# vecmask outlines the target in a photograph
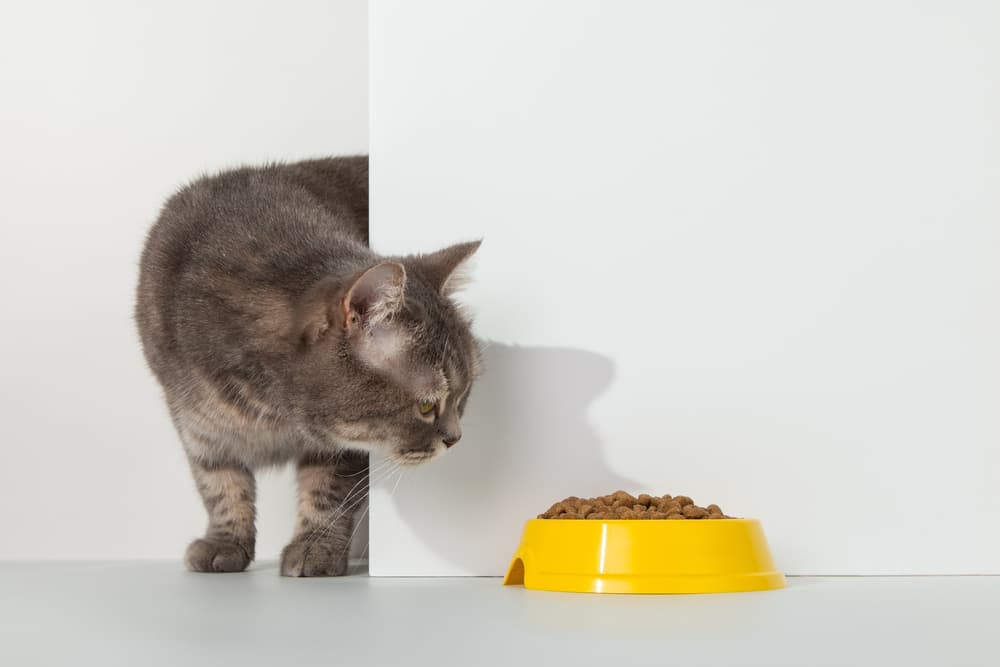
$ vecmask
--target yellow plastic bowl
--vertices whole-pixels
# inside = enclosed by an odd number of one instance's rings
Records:
[[[528,589],[571,592],[642,594],[740,592],[779,589],[785,586],[784,574],[776,570],[760,522],[753,519],[687,520],[573,520],[535,519],[526,522],[520,545],[504,579],[504,585],[523,585]]]

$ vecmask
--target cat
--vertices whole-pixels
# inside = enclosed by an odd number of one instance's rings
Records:
[[[298,505],[294,536],[281,553],[280,574],[288,576],[338,576],[346,572],[354,505],[368,493],[369,452],[409,466],[438,456],[461,439],[461,418],[481,362],[468,316],[451,298],[479,241],[456,244],[431,254],[381,258],[368,247],[368,158],[355,156],[241,168],[202,178],[180,189],[165,204],[147,238],[140,262],[135,315],[146,361],[159,382],[208,515],[207,533],[189,544],[184,561],[190,571],[229,572],[245,570],[255,556],[255,470],[292,461],[297,467]]]

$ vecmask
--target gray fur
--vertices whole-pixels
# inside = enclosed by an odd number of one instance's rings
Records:
[[[368,157],[349,157],[236,169],[194,181],[169,198],[148,237],[141,261],[135,314],[146,358],[161,386],[210,519],[206,535],[190,544],[185,560],[190,570],[203,571],[243,571],[254,557],[254,470],[293,461],[299,468],[299,513],[294,538],[282,554],[281,574],[299,576],[343,574],[353,522],[351,509],[368,491],[368,452],[374,451],[403,465],[433,459],[461,437],[459,420],[478,368],[479,352],[466,320],[450,299],[460,265],[478,248],[478,242],[460,244],[426,256],[380,257],[368,248]],[[430,415],[420,414],[420,401],[435,403]]]

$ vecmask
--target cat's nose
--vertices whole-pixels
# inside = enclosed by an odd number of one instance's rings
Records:
[[[442,434],[442,442],[449,448],[456,444],[461,438],[461,434]]]

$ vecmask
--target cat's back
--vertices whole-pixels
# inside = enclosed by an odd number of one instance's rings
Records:
[[[165,204],[149,235],[142,261],[143,269],[178,269],[186,262],[236,260],[249,251],[282,254],[314,251],[318,246],[329,249],[339,245],[368,244],[368,159],[362,156],[313,160],[296,163],[237,168],[197,179],[179,189]],[[165,261],[169,254],[175,261]]]
[[[196,180],[182,188],[167,201],[148,236],[140,264],[136,317],[148,361],[162,381],[167,369],[186,361],[218,365],[245,363],[248,353],[263,352],[278,334],[278,323],[287,320],[291,301],[315,281],[341,265],[361,261],[367,255],[368,173],[366,157],[351,157],[235,169]],[[231,350],[232,359],[226,359],[225,349]]]

